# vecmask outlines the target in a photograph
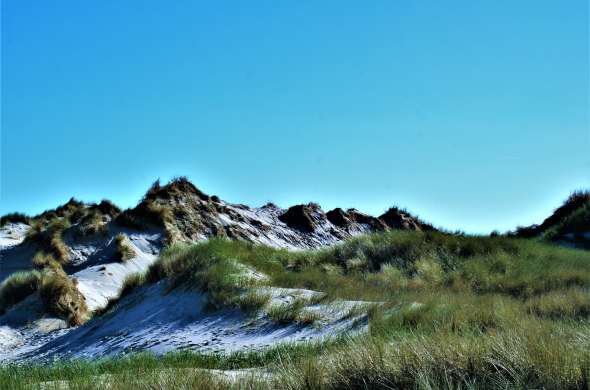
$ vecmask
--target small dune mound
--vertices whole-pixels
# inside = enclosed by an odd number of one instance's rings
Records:
[[[354,222],[367,225],[374,231],[382,231],[386,230],[388,226],[380,219],[366,214],[362,213],[355,209],[347,209],[347,215],[350,220]]]
[[[351,222],[347,213],[340,208],[335,208],[335,209],[328,211],[326,214],[327,219],[333,224],[338,227],[345,228],[350,225]]]
[[[515,236],[519,238],[541,238],[548,241],[558,242],[570,246],[587,249],[590,249],[590,190],[573,192],[566,201],[539,225],[534,225],[526,227],[519,227],[513,232],[508,233],[509,236]]]
[[[155,181],[145,195],[144,200],[171,199],[176,198],[179,196],[190,194],[198,196],[201,200],[210,200],[209,196],[201,191],[185,177],[176,177],[167,184],[163,186],[160,185],[160,180]]]
[[[316,227],[312,217],[314,210],[315,212],[316,206],[314,205],[297,205],[291,207],[284,213],[278,217],[280,221],[284,222],[288,227],[304,232],[310,233],[314,231]]]
[[[116,221],[118,225],[140,230],[148,226],[163,228],[166,234],[167,243],[186,240],[190,241],[212,236],[227,236],[223,225],[217,218],[218,210],[224,207],[218,197],[213,198],[202,192],[184,177],[179,177],[162,186],[158,179],[149,189],[141,201],[135,208],[126,210],[117,217]]]
[[[418,219],[412,216],[404,210],[399,209],[395,207],[392,207],[379,217],[388,227],[393,229],[412,230],[422,230],[422,225]]]

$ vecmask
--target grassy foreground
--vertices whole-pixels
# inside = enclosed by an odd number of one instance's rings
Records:
[[[589,389],[590,382],[590,252],[553,246],[539,241],[499,237],[474,237],[431,232],[390,231],[356,238],[334,247],[317,251],[292,252],[236,241],[214,240],[194,245],[175,244],[166,250],[145,276],[135,278],[126,290],[167,277],[174,286],[189,286],[210,292],[213,305],[235,304],[233,297],[243,286],[233,280],[240,267],[245,265],[269,276],[267,283],[274,286],[307,288],[326,292],[329,299],[350,299],[385,302],[384,306],[370,310],[369,333],[352,338],[340,338],[321,345],[286,345],[266,351],[227,355],[207,355],[185,352],[156,357],[148,354],[90,362],[84,361],[61,362],[46,366],[7,366],[0,369],[0,388],[29,388],[43,383],[43,388],[105,388],[116,389],[139,388],[197,388],[201,389],[250,388],[320,389],[463,388],[491,389],[506,388]],[[203,369],[241,369],[263,368],[234,381]]]

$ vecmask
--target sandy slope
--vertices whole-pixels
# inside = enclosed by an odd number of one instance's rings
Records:
[[[49,316],[43,309],[38,294],[33,294],[0,317],[0,362],[80,357],[93,358],[144,350],[160,353],[182,349],[189,349],[207,352],[225,352],[265,348],[279,343],[318,340],[348,331],[358,331],[364,328],[363,321],[358,318],[345,318],[354,302],[325,305],[309,305],[305,310],[320,312],[323,318],[314,325],[288,324],[276,324],[263,312],[251,317],[237,309],[205,311],[206,296],[196,291],[166,291],[166,280],[156,284],[141,288],[125,298],[106,314],[95,318],[78,328],[68,328],[63,320]],[[145,271],[156,260],[161,247],[161,234],[157,232],[141,232],[125,231],[137,256],[125,262],[115,261],[113,241],[118,229],[106,236],[100,235],[75,241],[66,236],[74,265],[70,267],[70,277],[78,279],[78,287],[92,312],[106,307],[109,299],[117,297],[126,277],[132,273]],[[297,297],[310,298],[319,293],[306,290],[267,288],[265,292],[272,296],[271,304],[286,304]],[[0,253],[10,253],[11,272],[15,267],[27,267],[28,255],[26,244],[19,246],[11,242]],[[279,230],[261,241],[274,246],[285,246],[289,239],[295,238]],[[24,235],[26,228],[18,227],[19,234]],[[252,274],[260,279],[264,275]],[[7,264],[0,262],[0,267]]]
[[[47,359],[74,357],[93,358],[145,350],[160,353],[182,349],[189,349],[207,352],[225,352],[258,349],[280,343],[316,340],[347,331],[363,330],[366,325],[361,316],[345,318],[349,308],[356,304],[352,302],[342,302],[337,305],[312,305],[308,309],[320,311],[325,317],[315,325],[287,324],[276,324],[264,314],[249,316],[236,309],[209,311],[205,310],[205,298],[203,294],[192,291],[179,291],[167,292],[165,280],[156,284],[142,288],[125,298],[110,312],[89,322],[83,326],[64,332],[57,332],[36,348],[32,349],[26,346],[12,349],[10,354],[0,354],[0,360]],[[297,296],[310,295],[309,290],[275,289],[274,294],[274,303],[285,302]]]

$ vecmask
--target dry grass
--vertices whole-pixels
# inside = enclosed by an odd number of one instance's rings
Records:
[[[323,318],[321,314],[317,311],[307,310],[301,310],[295,319],[297,323],[304,325],[312,325],[316,323],[322,319]]]
[[[1,227],[9,223],[22,223],[29,224],[30,222],[30,217],[24,214],[20,213],[10,213],[0,217],[0,227]]]
[[[32,271],[26,271],[13,273],[0,284],[0,314],[4,312],[14,305],[21,301],[38,289],[41,278],[41,273],[34,270]]]
[[[42,251],[37,251],[32,260],[32,264],[37,268],[42,269],[46,267],[51,266],[53,267],[58,263],[54,257],[50,254],[48,254]]]
[[[118,259],[122,261],[126,261],[133,258],[136,254],[129,240],[126,235],[120,233],[115,237],[116,251],[116,255]]]
[[[88,236],[96,234],[106,234],[108,230],[108,226],[104,220],[104,217],[102,213],[99,209],[90,209],[81,219],[78,225],[77,230],[78,234],[82,236]]]
[[[70,279],[61,268],[54,268],[50,269],[46,269],[40,283],[39,293],[47,311],[57,316],[66,320],[70,326],[82,325],[89,317],[88,310],[83,295],[77,290],[77,279]]]
[[[27,233],[26,240],[35,244],[48,255],[52,255],[55,259],[63,265],[69,263],[69,249],[63,240],[63,234],[71,225],[67,219],[57,217],[57,218],[46,224],[42,222],[38,221],[32,224],[31,228]]]

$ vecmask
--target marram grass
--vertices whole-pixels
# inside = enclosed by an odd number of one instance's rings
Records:
[[[590,389],[590,252],[553,246],[540,241],[498,237],[476,237],[431,233],[393,231],[354,238],[340,245],[316,251],[290,252],[238,241],[214,240],[194,245],[175,245],[168,249],[146,275],[136,276],[128,285],[126,293],[143,284],[167,278],[173,286],[195,288],[208,292],[216,305],[238,305],[247,310],[266,310],[277,322],[297,320],[302,314],[298,304],[275,307],[268,305],[268,296],[245,293],[254,283],[234,277],[245,267],[267,275],[266,285],[305,288],[326,292],[325,302],[342,299],[381,302],[370,307],[368,332],[354,337],[344,337],[322,344],[287,345],[264,351],[225,355],[204,355],[194,352],[184,352],[159,356],[141,354],[92,362],[84,361],[59,362],[50,365],[6,366],[0,369],[0,389],[69,384],[71,388],[146,388],[223,389],[227,388],[310,389],[511,389],[515,388]],[[246,369],[254,369],[232,381],[207,369]]]

